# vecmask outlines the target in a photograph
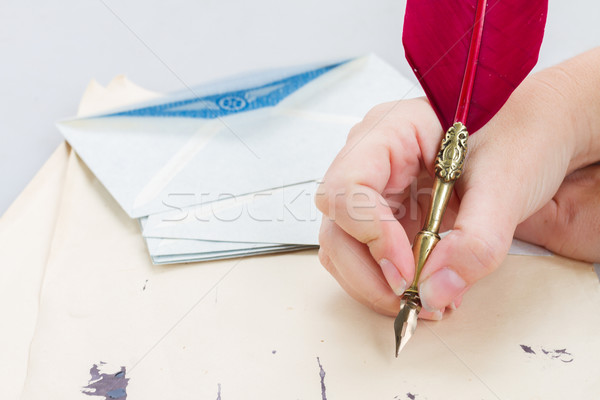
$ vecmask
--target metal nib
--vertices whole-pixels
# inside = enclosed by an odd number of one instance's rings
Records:
[[[399,313],[396,318],[394,324],[396,343],[396,359],[415,331],[416,330],[418,315],[421,309],[421,304],[420,299],[417,293],[408,292],[404,294],[401,300]]]

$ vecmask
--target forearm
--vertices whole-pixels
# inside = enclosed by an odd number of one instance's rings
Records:
[[[600,47],[598,47],[579,55],[560,64],[542,71],[531,77],[542,87],[543,96],[549,96],[544,100],[554,102],[552,108],[557,111],[555,115],[568,119],[560,122],[565,130],[564,134],[574,140],[573,151],[568,169],[569,173],[575,170],[600,160]]]

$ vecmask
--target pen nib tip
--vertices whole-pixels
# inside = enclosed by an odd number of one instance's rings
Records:
[[[416,329],[417,324],[418,314],[421,308],[420,301],[417,294],[406,294],[401,298],[400,310],[395,320],[394,325],[396,344],[396,359],[399,355],[399,354],[412,336]]]

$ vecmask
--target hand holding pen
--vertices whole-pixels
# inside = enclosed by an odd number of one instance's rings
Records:
[[[458,307],[467,289],[499,266],[507,253],[513,236],[541,245],[556,253],[582,260],[600,262],[600,166],[595,165],[600,159],[600,47],[575,58],[526,78],[495,117],[470,139],[466,166],[451,199],[440,231],[453,229],[433,250],[421,273],[419,290],[423,308],[419,317],[440,320],[447,307]],[[345,290],[357,300],[381,313],[394,316],[398,312],[401,295],[413,279],[416,270],[410,241],[421,228],[429,200],[434,161],[444,132],[435,114],[425,99],[384,104],[376,107],[350,132],[347,142],[327,172],[316,199],[317,205],[324,215],[320,236],[320,260]],[[411,193],[411,181],[418,179],[417,192]]]

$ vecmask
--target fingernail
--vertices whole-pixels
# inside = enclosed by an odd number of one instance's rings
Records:
[[[448,268],[443,268],[435,273],[420,284],[420,296],[423,307],[427,310],[433,312],[449,305],[466,287],[466,282],[454,271]]]
[[[460,305],[462,301],[462,296],[459,296],[453,300],[449,307],[453,310],[457,310],[456,309],[461,306]]]
[[[456,307],[456,308],[460,307],[460,306],[462,303],[463,299],[463,295],[459,295],[454,301],[454,303]]]
[[[438,321],[443,319],[444,311],[442,310],[435,310],[434,312],[430,312],[423,309],[419,314],[419,318],[430,320]]]
[[[381,259],[379,264],[386,279],[393,292],[398,296],[402,295],[406,289],[407,285],[406,281],[402,277],[399,272],[399,271],[393,263],[386,259]]]
[[[431,316],[431,320],[439,321],[442,320],[443,316],[443,314],[441,310],[438,310],[434,312],[433,313]]]

